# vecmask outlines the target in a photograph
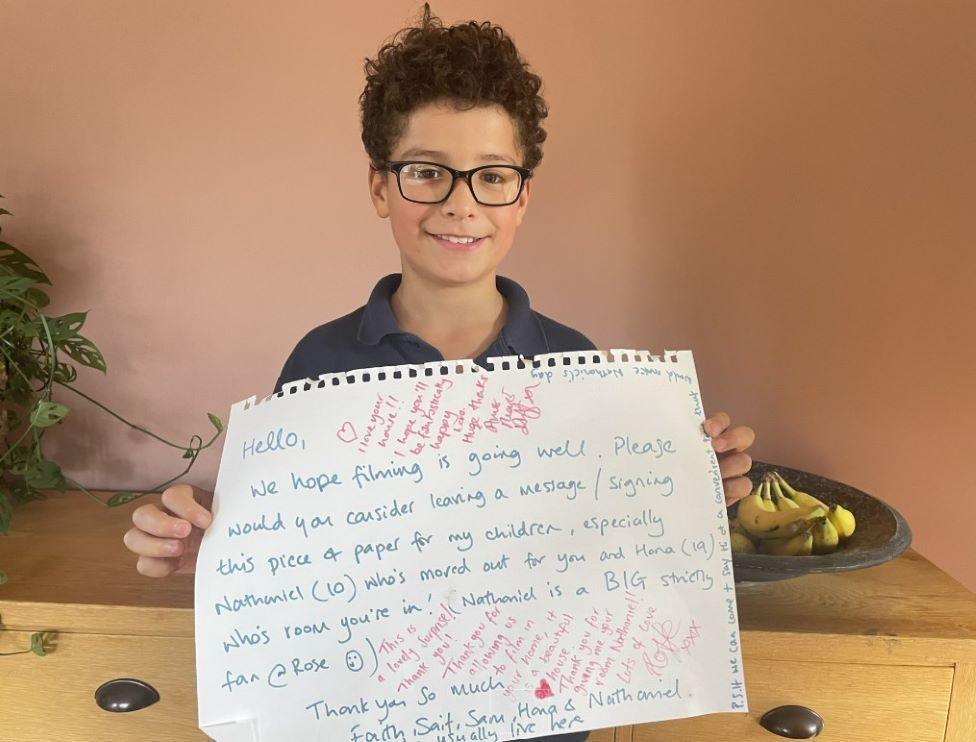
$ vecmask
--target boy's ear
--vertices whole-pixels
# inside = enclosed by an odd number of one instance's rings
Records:
[[[387,218],[389,215],[389,210],[387,184],[388,183],[387,172],[376,170],[371,163],[368,167],[368,180],[370,196],[377,214],[381,218]]]

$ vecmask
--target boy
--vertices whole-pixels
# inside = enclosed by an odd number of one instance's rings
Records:
[[[541,79],[527,70],[510,38],[499,28],[473,22],[445,29],[425,4],[422,26],[408,29],[402,41],[383,45],[375,60],[366,60],[367,84],[361,97],[362,139],[371,161],[368,176],[369,192],[378,216],[388,218],[401,256],[402,273],[380,278],[365,306],[309,331],[288,356],[274,389],[277,394],[285,383],[327,373],[379,366],[468,358],[485,367],[488,357],[596,349],[583,334],[532,310],[526,293],[515,281],[496,275],[496,268],[511,248],[532,192],[532,172],[542,159],[540,144],[547,138],[539,123],[548,113],[539,92]],[[133,511],[133,525],[122,540],[138,555],[137,570],[151,577],[192,571],[203,530],[209,525],[212,494],[190,485],[174,485],[161,494],[163,509],[149,503]],[[719,412],[704,423],[719,456],[728,505],[751,492],[751,483],[743,476],[753,463],[745,452],[755,438],[749,427],[733,427],[727,414]],[[582,742],[586,732],[537,739]]]

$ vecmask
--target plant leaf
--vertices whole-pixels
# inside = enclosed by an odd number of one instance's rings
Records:
[[[216,429],[218,433],[222,432],[224,428],[222,422],[217,416],[212,413],[207,412],[207,414],[211,422]]]
[[[22,444],[8,451],[6,462],[8,471],[15,475],[22,477],[26,471],[27,457],[27,451],[24,445]],[[18,503],[24,501],[23,495],[27,492],[21,482],[11,482],[11,490],[14,497],[14,501]]]
[[[140,496],[130,491],[120,491],[111,496],[106,503],[108,507],[114,507],[125,504]]]
[[[86,338],[78,336],[65,341],[61,348],[67,355],[76,361],[84,365],[101,371],[106,373],[106,365],[103,357],[93,342]]]
[[[76,337],[80,329],[86,320],[87,312],[76,312],[57,317],[46,318],[51,337],[55,344],[60,345],[70,338]]]
[[[39,656],[45,656],[45,651],[42,637],[39,632],[35,632],[30,636],[31,646],[31,651]]]
[[[33,317],[19,323],[19,328],[22,335],[26,338],[37,338],[44,337],[46,341],[43,322],[37,317]]]
[[[74,381],[77,377],[76,369],[70,364],[61,362],[57,364],[53,377],[55,381],[59,381],[67,383]]]
[[[64,491],[66,484],[63,474],[57,463],[46,459],[32,462],[25,475],[25,481],[29,487],[40,489],[56,489],[60,491]]]
[[[42,290],[34,286],[33,286],[24,293],[24,298],[31,302],[39,309],[46,307],[50,302],[48,295]]]
[[[45,656],[47,652],[47,644],[56,637],[57,632],[46,632],[36,632],[31,635],[31,651],[39,656]]]
[[[8,580],[8,578],[6,574],[3,570],[0,570],[0,585],[5,584]]]
[[[6,291],[14,294],[18,296],[22,295],[36,283],[36,280],[30,277],[15,275],[5,275],[0,277],[0,290]]]
[[[48,428],[58,423],[70,412],[70,408],[65,405],[47,400],[41,399],[36,406],[32,410],[30,414],[30,423],[35,426],[41,428]]]
[[[28,256],[7,243],[0,241],[0,264],[12,270],[16,274],[32,278],[39,283],[51,285],[50,281],[37,264]]]

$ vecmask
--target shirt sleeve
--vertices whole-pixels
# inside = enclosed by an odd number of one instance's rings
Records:
[[[297,372],[296,365],[296,358],[298,347],[296,346],[285,361],[274,387],[273,394],[280,393],[284,384],[303,378],[305,376]]]
[[[583,344],[582,350],[598,350],[597,346],[587,337],[580,332],[580,337]]]

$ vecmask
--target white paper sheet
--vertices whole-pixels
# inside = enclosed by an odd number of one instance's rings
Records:
[[[199,726],[215,740],[372,740],[505,740],[747,709],[723,488],[716,457],[705,433],[701,395],[691,352],[615,350],[497,359],[490,373],[468,360],[372,369],[286,385],[281,396],[252,397],[232,406],[215,490],[214,519],[202,542],[196,573],[195,612]]]

